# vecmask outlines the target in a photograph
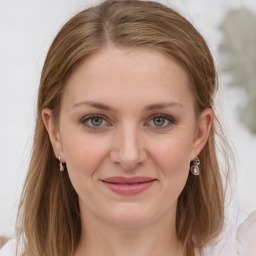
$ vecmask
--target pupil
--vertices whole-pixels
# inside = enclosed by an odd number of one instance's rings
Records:
[[[165,120],[162,118],[158,118],[154,119],[154,122],[156,126],[162,126],[163,125]]]
[[[92,124],[96,126],[99,126],[102,122],[102,118],[97,117],[92,119]]]

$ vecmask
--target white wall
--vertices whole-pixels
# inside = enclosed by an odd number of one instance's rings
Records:
[[[88,1],[70,0],[11,0],[0,0],[0,235],[10,236],[14,234],[14,226],[18,200],[27,169],[33,133],[34,112],[40,73],[47,50],[58,29],[76,12],[82,8],[98,1],[92,0]],[[225,99],[223,106],[225,110],[225,117],[228,121],[229,133],[233,140],[237,150],[238,166],[237,170],[238,176],[238,193],[241,210],[240,218],[244,218],[249,212],[256,208],[256,202],[255,198],[256,192],[256,136],[249,133],[248,129],[238,121],[237,108],[245,103],[246,99],[245,93],[240,89],[227,88],[222,90],[221,99]],[[231,8],[244,6],[248,7],[256,13],[256,2],[252,0],[234,0],[230,1],[216,0],[174,0],[169,2],[174,5],[189,19],[193,22],[206,38],[214,54],[218,65],[220,61],[217,50],[222,37],[218,27],[227,10]],[[224,74],[220,76],[222,86],[226,83],[228,76]],[[166,4],[166,1],[159,1]]]

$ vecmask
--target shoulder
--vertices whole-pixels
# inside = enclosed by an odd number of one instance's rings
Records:
[[[204,248],[203,255],[208,256],[216,255],[221,256],[233,255],[240,256],[256,256],[256,209],[239,225],[237,225],[237,219],[236,212],[232,215],[227,218],[224,228],[221,234],[217,238],[213,240]]]
[[[13,240],[9,240],[0,250],[0,256],[21,256],[21,253],[16,254],[16,252],[17,240],[15,239],[11,239]]]
[[[237,236],[236,234],[237,242],[237,256],[244,256],[242,255],[251,256],[256,256],[256,211],[253,211],[246,219],[245,221],[240,224],[237,230]]]

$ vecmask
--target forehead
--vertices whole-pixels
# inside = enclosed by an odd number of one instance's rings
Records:
[[[173,100],[185,103],[192,103],[193,99],[189,87],[189,77],[186,71],[169,57],[155,50],[144,48],[123,48],[109,47],[99,51],[83,60],[74,71],[67,81],[63,98],[63,102],[70,105],[85,100],[93,100],[104,101],[113,104],[120,98],[123,104],[131,104],[137,101],[147,104],[157,101],[168,101]]]

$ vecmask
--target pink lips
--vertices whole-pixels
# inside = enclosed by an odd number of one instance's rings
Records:
[[[151,185],[157,180],[152,178],[146,177],[133,177],[129,178],[125,177],[111,177],[103,180],[102,181],[108,188],[115,192],[119,194],[127,195],[132,194],[137,194],[145,190],[151,186]]]

